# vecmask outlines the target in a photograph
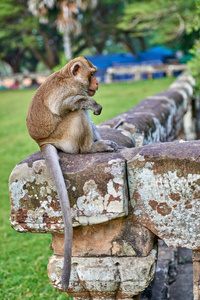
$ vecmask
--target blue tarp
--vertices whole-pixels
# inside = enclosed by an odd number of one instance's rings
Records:
[[[156,46],[144,52],[139,52],[138,54],[138,58],[135,58],[132,54],[128,53],[117,53],[104,55],[100,54],[85,57],[89,60],[96,66],[99,68],[106,68],[119,64],[123,65],[130,64],[140,64],[145,62],[146,61],[160,61],[160,63],[164,63],[167,58],[172,58],[174,57],[174,53],[170,49],[160,46]]]
[[[117,53],[104,55],[100,54],[95,55],[91,56],[86,56],[86,58],[92,62],[98,69],[98,73],[97,74],[101,79],[101,81],[104,81],[104,78],[106,71],[107,68],[112,66],[129,65],[151,64],[158,65],[166,62],[166,59],[175,57],[174,53],[170,49],[160,46],[156,46],[144,52],[139,52],[138,54],[138,58],[134,57],[132,54],[128,53]]]
[[[125,64],[129,63],[134,64],[139,61],[131,54],[121,54],[115,53],[117,54],[111,54],[105,55],[99,54],[91,56],[87,56],[86,58],[92,62],[95,66],[100,69],[104,69],[112,66],[116,63]]]
[[[146,61],[159,60],[163,62],[161,63],[165,63],[167,58],[174,58],[175,56],[172,50],[169,49],[161,46],[156,46],[144,52],[142,52],[138,53],[139,59],[142,63],[142,61]]]

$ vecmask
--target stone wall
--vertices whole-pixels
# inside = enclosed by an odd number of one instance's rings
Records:
[[[194,79],[188,75],[180,75],[176,81],[166,90],[162,92],[144,99],[139,104],[128,111],[117,116],[99,125],[99,128],[113,127],[119,124],[118,129],[123,129],[131,133],[135,140],[137,146],[140,146],[157,142],[167,142],[172,141],[178,137],[182,133],[185,116],[186,113],[190,115],[191,109],[191,100],[193,92]],[[187,115],[187,127],[192,126],[191,119]]]
[[[99,130],[103,139],[110,139],[127,148],[114,153],[102,153],[78,155],[71,155],[59,152],[60,160],[71,204],[74,231],[72,257],[72,270],[68,294],[78,299],[139,299],[140,292],[146,288],[153,278],[156,266],[157,248],[157,236],[161,238],[171,246],[185,246],[192,247],[193,239],[196,239],[192,249],[199,250],[198,234],[190,230],[189,221],[199,222],[198,216],[195,212],[198,208],[199,186],[198,155],[199,142],[187,143],[176,142],[164,143],[189,136],[194,136],[191,114],[191,101],[193,93],[193,78],[188,75],[182,75],[165,91],[145,99],[135,107],[99,125]],[[63,262],[64,248],[63,224],[60,206],[55,187],[41,153],[37,152],[19,163],[14,169],[10,177],[11,214],[10,219],[12,228],[20,232],[51,233],[53,237],[52,246],[54,254],[50,259],[48,267],[48,275],[55,288],[62,290],[60,279]],[[186,221],[184,226],[180,219],[184,216]],[[186,186],[190,188],[188,195]],[[186,202],[189,195],[190,203]]]

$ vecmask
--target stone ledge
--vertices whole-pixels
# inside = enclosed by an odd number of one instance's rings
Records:
[[[111,119],[107,120],[99,125],[99,128],[107,126],[108,128],[112,128],[121,121],[123,123],[117,128],[122,129],[130,132],[135,140],[137,146],[145,145],[150,143],[171,141],[178,137],[183,127],[183,117],[190,105],[193,90],[194,80],[190,75],[185,74],[178,77],[172,85],[167,90],[152,96],[150,96],[143,100],[133,108]]]
[[[104,153],[72,155],[59,152],[62,170],[65,178],[71,205],[73,226],[96,224],[109,221],[110,220],[128,215],[128,197],[126,173],[126,161],[120,153]],[[39,151],[24,160],[15,167],[10,176],[10,196],[12,209],[10,218],[12,227],[16,230],[21,232],[62,233],[64,228],[60,205],[55,186],[45,162]]]

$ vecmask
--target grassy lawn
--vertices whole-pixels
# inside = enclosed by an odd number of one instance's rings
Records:
[[[0,205],[1,209],[0,218],[0,243],[1,247],[0,272],[0,299],[10,300],[14,299],[18,300],[23,299],[70,299],[66,295],[55,290],[48,279],[46,267],[48,263],[49,257],[53,254],[49,247],[51,243],[51,235],[33,234],[20,234],[13,230],[10,226],[9,220],[10,208],[8,186],[8,179],[11,172],[16,164],[29,155],[38,150],[38,146],[32,141],[27,132],[25,120],[29,104],[34,92],[34,90],[0,91],[0,141],[1,145],[0,150],[1,163],[0,172]],[[167,88],[176,79],[172,78],[162,78],[164,79],[143,81],[134,83],[121,83],[106,85],[101,85],[97,94],[94,98],[104,107],[101,116],[92,116],[92,120],[97,124],[131,108],[144,98],[159,92]]]

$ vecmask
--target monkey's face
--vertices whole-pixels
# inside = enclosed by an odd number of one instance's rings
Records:
[[[91,72],[90,77],[89,75],[89,80],[90,84],[89,87],[88,92],[87,92],[89,96],[93,96],[96,92],[98,89],[98,82],[95,76],[95,72]]]
[[[98,89],[98,82],[95,76],[97,69],[92,63],[85,58],[84,57],[80,57],[73,60],[69,63],[62,69],[64,73],[66,68],[68,73],[70,69],[71,75],[76,82],[79,82],[80,88],[89,96],[93,96],[96,92]]]

